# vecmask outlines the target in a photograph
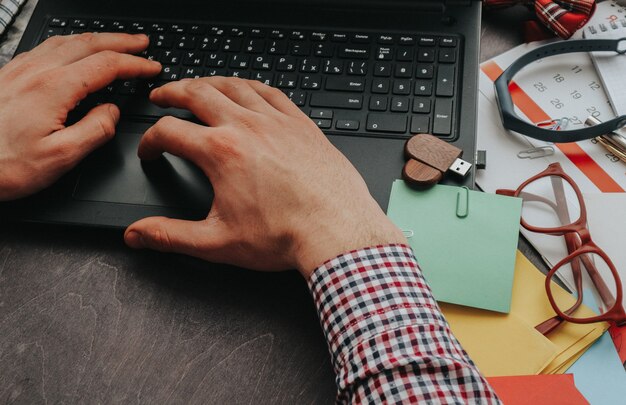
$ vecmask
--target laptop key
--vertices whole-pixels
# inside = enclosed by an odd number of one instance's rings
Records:
[[[426,98],[416,98],[414,99],[413,108],[413,112],[416,113],[422,114],[426,114],[430,113],[431,109],[431,100]]]
[[[413,116],[411,120],[411,124],[410,133],[413,134],[425,133],[429,133],[430,117],[426,115],[422,116]]]
[[[389,77],[391,76],[392,64],[388,62],[376,62],[374,66],[374,76],[381,77]]]
[[[256,72],[252,75],[252,79],[255,80],[259,81],[269,86],[273,86],[273,82],[274,74],[270,72]]]
[[[204,59],[204,58],[203,54],[195,52],[186,52],[184,55],[183,60],[183,64],[187,66],[202,66]]]
[[[370,48],[365,46],[346,45],[340,47],[337,55],[341,58],[354,59],[369,59]]]
[[[181,53],[177,51],[171,51],[167,50],[169,51],[164,51],[162,52],[160,62],[164,65],[177,65],[180,63]]]
[[[241,50],[242,44],[242,40],[239,38],[225,38],[222,47],[223,50],[229,52],[240,52]]]
[[[455,63],[456,61],[456,53],[455,49],[451,48],[445,48],[439,51],[439,62],[442,63]]]
[[[278,71],[291,72],[295,71],[297,66],[297,59],[293,57],[287,56],[286,57],[282,57],[278,58],[276,66],[276,70]]]
[[[394,76],[398,78],[408,78],[412,77],[412,64],[410,63],[397,63],[395,67],[395,71]]]
[[[226,66],[227,56],[222,54],[214,53],[210,53],[207,58],[206,65],[207,67],[216,68],[221,68]]]
[[[371,36],[368,34],[354,34],[351,39],[353,43],[370,43],[371,41]]]
[[[436,95],[450,97],[454,95],[455,73],[455,65],[445,65],[443,64],[438,67],[436,94]]]
[[[56,27],[63,28],[67,26],[68,24],[68,20],[66,19],[56,18],[52,18],[50,21],[49,26],[52,27]]]
[[[381,94],[386,94],[389,92],[390,88],[390,80],[388,79],[374,79],[372,83],[372,87],[371,91],[372,93]]]
[[[228,76],[241,78],[246,79],[250,79],[250,72],[241,70],[232,70],[227,73]]]
[[[292,102],[296,105],[301,107],[305,105],[306,99],[306,93],[301,91],[282,90]]]
[[[327,60],[324,62],[323,71],[325,73],[334,75],[338,75],[343,73],[344,69],[343,70],[344,63],[343,61],[335,60]]]
[[[321,63],[320,59],[316,58],[304,58],[301,63],[300,72],[305,73],[316,73],[320,72],[321,68]]]
[[[230,61],[229,66],[230,67],[234,69],[247,69],[250,63],[250,59],[249,55],[246,55],[236,54],[231,57]]]
[[[291,46],[290,50],[290,54],[294,56],[308,56],[310,53],[310,45],[307,43],[296,43]]]
[[[225,69],[207,69],[205,72],[205,77],[220,76],[226,76],[226,72],[227,73]]]
[[[419,64],[417,65],[416,74],[416,78],[421,79],[432,79],[434,76],[434,65],[430,64]]]
[[[347,34],[343,33],[333,33],[331,36],[331,41],[334,42],[346,42],[348,41],[348,37]]]
[[[183,69],[182,76],[182,78],[193,78],[191,79],[199,78],[203,76],[203,69],[196,67],[190,67]]]
[[[387,109],[388,102],[388,98],[383,96],[373,96],[370,98],[369,109],[369,110],[374,111],[386,111]]]
[[[302,89],[309,89],[316,90],[321,88],[322,78],[320,75],[307,75],[302,77],[302,83],[301,85]]]
[[[434,46],[436,43],[435,38],[431,36],[423,36],[419,38],[419,45],[422,46]]]
[[[348,74],[353,75],[360,75],[362,76],[367,74],[368,70],[368,63],[364,61],[363,62],[357,61],[351,61],[348,65]]]
[[[396,60],[400,61],[411,62],[413,61],[414,57],[414,49],[412,48],[407,47],[403,47],[397,50]]]
[[[165,66],[162,71],[159,77],[161,80],[168,81],[175,81],[181,79],[180,75],[181,71],[180,67]]]
[[[324,57],[332,57],[334,52],[334,45],[330,43],[319,43],[314,46],[313,51],[313,52],[315,56]]]
[[[285,74],[280,74],[276,83],[277,87],[287,89],[292,89],[297,87],[298,78],[298,74],[288,73],[283,73]]]
[[[71,26],[75,28],[84,29],[88,27],[88,23],[87,20],[83,19],[72,19],[71,24]]]
[[[451,99],[437,99],[435,102],[435,106],[433,128],[433,135],[439,135],[446,136],[451,134],[452,114],[453,104]]]
[[[359,121],[353,120],[337,120],[336,125],[336,129],[345,130],[355,131],[359,129],[360,123],[359,125]]]
[[[456,47],[457,45],[457,39],[453,37],[442,37],[441,39],[440,37],[439,45],[442,47]]]
[[[272,57],[266,56],[256,56],[254,59],[252,67],[256,70],[271,70],[272,68],[273,61]]]
[[[370,113],[367,117],[367,125],[366,127],[367,131],[377,132],[381,132],[402,133],[406,132],[407,118],[405,115],[395,114],[382,114]]]
[[[312,109],[309,115],[312,118],[333,119],[333,112],[332,110],[324,109]]]
[[[332,77],[328,77],[326,83],[326,90],[345,91],[364,92],[366,80],[361,78],[350,78]]]
[[[392,88],[392,93],[398,95],[409,95],[411,92],[411,84],[410,80],[394,80],[393,89]]]
[[[191,34],[198,35],[203,34],[206,32],[207,28],[205,25],[201,25],[195,24],[189,27],[189,31]]]
[[[394,97],[392,98],[391,107],[391,111],[394,112],[408,112],[409,108],[409,102],[410,104],[409,98],[405,97]]]
[[[423,48],[419,50],[418,55],[418,62],[434,62],[435,60],[435,50],[433,49]]]
[[[221,44],[221,39],[217,37],[202,37],[200,40],[200,45],[199,49],[202,51],[216,51],[220,48]]]
[[[400,36],[399,40],[399,44],[402,45],[409,46],[413,46],[415,43],[415,37],[406,35],[404,36]]]
[[[316,93],[311,96],[310,106],[315,107],[340,108],[349,109],[362,109],[363,97],[360,95],[353,95],[333,93]]]
[[[332,120],[328,119],[314,119],[315,124],[321,129],[327,129],[331,128],[332,124]]]
[[[432,81],[418,80],[415,84],[415,89],[414,94],[417,96],[428,96],[432,95]]]

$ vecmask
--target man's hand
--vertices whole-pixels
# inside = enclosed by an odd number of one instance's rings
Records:
[[[203,126],[170,117],[163,118],[146,132],[140,143],[138,154],[141,159],[154,159],[166,152],[188,159],[200,167],[209,178],[215,191],[213,206],[206,220],[195,222],[158,217],[147,218],[130,225],[125,234],[126,243],[135,249],[144,247],[195,256],[213,262],[227,263],[258,270],[279,270],[297,267],[306,278],[322,262],[346,251],[376,244],[406,243],[404,236],[388,219],[371,196],[361,176],[345,157],[332,145],[321,131],[280,91],[257,82],[231,78],[216,77],[171,83],[151,92],[151,100],[164,107],[187,108],[208,126]]]
[[[104,87],[116,79],[154,76],[160,72],[161,64],[130,55],[144,50],[148,44],[148,38],[144,35],[110,34],[82,34],[73,36],[51,38],[31,51],[21,54],[0,70],[0,201],[20,198],[38,191],[48,186],[73,167],[85,156],[112,137],[120,114],[118,108],[111,104],[100,105],[92,110],[79,122],[69,127],[65,126],[68,113],[87,95]]]

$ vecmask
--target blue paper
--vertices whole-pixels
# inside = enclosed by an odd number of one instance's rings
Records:
[[[575,384],[578,389],[592,405],[615,404],[626,404],[626,372],[620,360],[608,330],[566,371],[574,375]],[[583,302],[591,308],[597,308],[593,295],[589,290],[585,292]]]

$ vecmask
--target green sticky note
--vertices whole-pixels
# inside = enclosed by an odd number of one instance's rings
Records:
[[[513,277],[518,239],[521,210],[521,199],[474,191],[464,188],[442,185],[436,185],[428,190],[418,191],[408,187],[401,179],[393,183],[388,212],[389,218],[406,233],[425,277],[438,301],[468,306],[506,313],[510,310]]]

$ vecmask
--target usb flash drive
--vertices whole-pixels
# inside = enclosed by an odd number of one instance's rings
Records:
[[[444,173],[450,171],[464,178],[471,170],[472,164],[460,158],[462,154],[462,150],[434,136],[426,134],[418,134],[409,139],[405,145],[405,155],[407,162],[404,167],[403,174],[405,181],[421,186],[435,184],[443,178]]]

